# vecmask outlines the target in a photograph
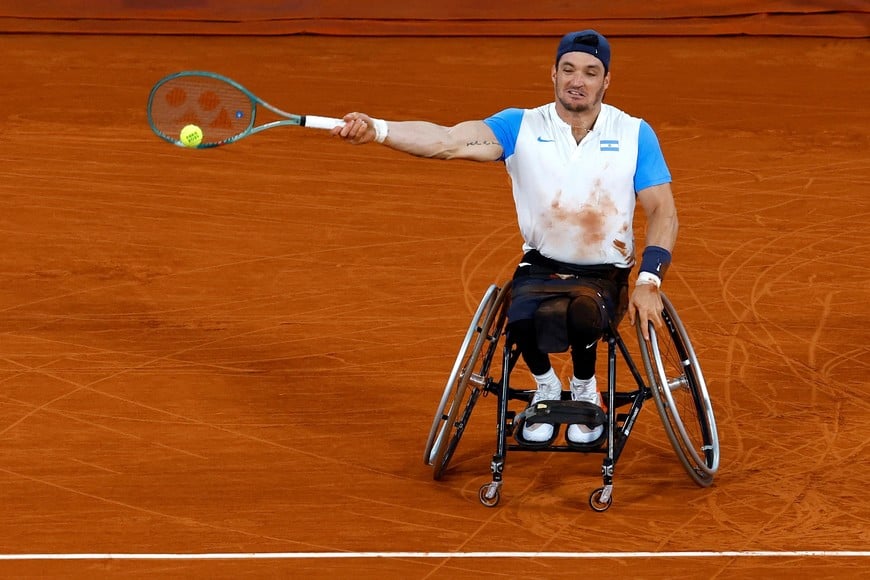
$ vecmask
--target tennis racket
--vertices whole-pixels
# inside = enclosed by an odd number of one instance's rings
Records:
[[[148,100],[147,111],[148,120],[153,132],[161,138],[176,145],[185,146],[180,139],[181,130],[187,125],[197,125],[203,132],[202,142],[194,148],[209,148],[229,144],[256,133],[278,126],[300,126],[328,130],[345,123],[340,119],[308,115],[297,115],[285,112],[265,102],[240,84],[224,76],[215,73],[202,71],[185,71],[169,75],[158,81],[151,90]],[[256,125],[258,111],[261,107],[277,115],[280,119]]]

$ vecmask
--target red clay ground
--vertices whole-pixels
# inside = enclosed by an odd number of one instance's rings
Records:
[[[615,39],[610,102],[650,121],[657,130],[674,176],[682,229],[666,289],[688,327],[705,370],[719,423],[723,464],[713,488],[699,489],[682,472],[651,405],[645,409],[617,469],[614,506],[604,515],[588,510],[587,494],[600,483],[598,455],[510,454],[501,506],[488,510],[476,500],[494,449],[494,401],[482,400],[445,481],[435,482],[421,460],[426,435],[461,338],[485,287],[508,277],[520,251],[507,179],[502,166],[412,159],[378,146],[351,147],[319,131],[281,128],[214,151],[187,151],[158,140],[147,127],[144,104],[151,85],[166,73],[193,68],[219,71],[242,82],[274,104],[296,112],[335,116],[358,109],[391,119],[425,118],[442,124],[483,117],[508,106],[531,107],[550,100],[551,39],[476,39],[2,36],[0,232],[0,543],[2,554],[296,552],[868,550],[870,543],[868,428],[870,184],[867,41],[781,38]],[[23,577],[156,577],[573,578],[583,572],[648,578],[861,577],[868,558],[752,558],[450,559],[395,557],[371,559],[200,561],[0,561],[0,575]]]

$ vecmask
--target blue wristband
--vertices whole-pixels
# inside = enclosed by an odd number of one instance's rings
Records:
[[[664,248],[657,246],[647,246],[643,253],[639,272],[648,272],[662,279],[671,262],[671,253]]]

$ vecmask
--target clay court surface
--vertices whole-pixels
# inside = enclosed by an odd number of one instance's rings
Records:
[[[588,509],[588,493],[600,484],[600,455],[510,453],[500,506],[489,510],[477,501],[495,446],[495,398],[482,399],[445,480],[436,482],[421,457],[433,414],[472,312],[489,284],[506,281],[521,253],[507,177],[502,165],[418,160],[375,145],[355,147],[311,129],[276,129],[216,150],[188,151],[158,140],[148,128],[144,107],[150,86],[167,73],[192,68],[219,71],[290,112],[337,116],[357,109],[392,120],[421,118],[445,124],[486,116],[508,106],[531,107],[550,101],[551,38],[456,38],[52,36],[2,35],[0,114],[0,485],[0,575],[9,577],[604,578],[860,578],[870,566],[868,331],[870,323],[870,181],[867,41],[824,38],[615,38],[610,103],[648,120],[657,131],[674,177],[681,230],[666,288],[689,330],[705,372],[719,425],[723,464],[712,488],[700,489],[683,473],[652,404],[645,407],[617,468],[612,509],[601,515]],[[7,558],[40,554],[282,554],[288,557],[199,560]],[[494,552],[603,553],[592,558],[505,555]],[[443,557],[439,552],[492,553],[491,557]],[[661,555],[700,551],[712,556]]]

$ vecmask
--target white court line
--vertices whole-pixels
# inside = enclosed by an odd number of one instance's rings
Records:
[[[743,558],[836,557],[846,557],[859,558],[870,557],[870,551],[845,551],[800,550],[796,551],[706,551],[640,552],[277,552],[255,553],[183,553],[149,554],[145,553],[43,554],[0,554],[0,561],[7,560],[234,560],[257,559],[343,559],[366,558],[444,559],[455,558],[540,558],[585,559],[654,558]]]

